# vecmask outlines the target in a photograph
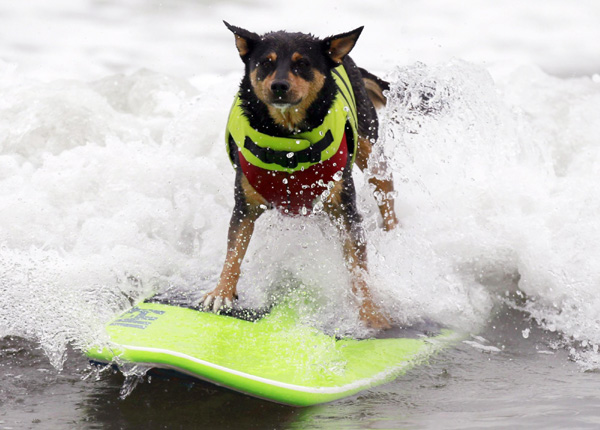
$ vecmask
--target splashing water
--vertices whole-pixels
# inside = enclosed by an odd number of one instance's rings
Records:
[[[387,107],[381,114],[380,152],[370,161],[373,174],[386,166],[395,176],[397,208],[404,227],[390,233],[382,232],[374,198],[364,174],[355,171],[359,205],[367,232],[371,286],[390,314],[400,324],[427,317],[472,333],[485,323],[495,305],[517,289],[528,297],[523,306],[541,324],[575,341],[577,359],[594,367],[600,336],[600,304],[595,293],[600,282],[599,266],[593,257],[600,254],[596,216],[600,208],[598,124],[595,119],[600,108],[600,84],[592,78],[556,79],[533,67],[523,67],[494,80],[487,71],[464,61],[434,66],[416,65],[395,69],[388,78],[391,83]],[[11,65],[0,62],[0,336],[17,335],[38,341],[55,366],[61,367],[67,343],[80,348],[103,341],[103,325],[119,311],[167,285],[184,285],[194,292],[214,287],[223,261],[227,228],[233,202],[233,172],[224,149],[224,122],[239,76],[225,76],[198,90],[185,81],[144,70],[128,76],[117,75],[89,83],[74,81],[35,82],[20,76]],[[324,217],[286,218],[270,211],[260,219],[244,264],[239,290],[241,304],[260,308],[277,289],[304,288],[314,304],[309,316],[315,324],[338,333],[362,334],[335,230]]]
[[[139,365],[133,365],[125,363],[121,363],[119,368],[125,377],[124,381],[119,394],[119,398],[122,400],[126,399],[133,391],[139,383],[143,382],[146,374],[151,368]],[[149,381],[150,383],[150,376]]]
[[[494,295],[510,288],[513,279],[529,298],[523,307],[548,329],[561,331],[567,338],[588,340],[591,348],[600,342],[600,304],[595,293],[600,282],[600,267],[593,257],[600,254],[598,227],[595,215],[600,207],[600,190],[596,179],[600,163],[599,126],[595,119],[600,109],[600,87],[596,79],[583,78],[567,80],[550,77],[533,67],[519,68],[497,85],[484,69],[460,61],[430,68],[420,64],[393,72],[389,106],[383,121],[383,143],[390,149],[393,168],[401,183],[398,189],[403,208],[404,236],[427,242],[426,252],[432,252],[442,265],[433,272],[440,275],[435,288],[445,288],[446,296],[424,295],[431,299],[485,315]],[[453,292],[450,280],[457,276],[461,287]],[[413,275],[419,285],[427,285],[422,275]],[[427,261],[426,253],[417,257],[419,261]]]

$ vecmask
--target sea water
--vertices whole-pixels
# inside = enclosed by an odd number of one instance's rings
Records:
[[[459,428],[517,424],[593,427],[600,423],[594,408],[600,365],[600,262],[600,184],[600,69],[573,77],[556,77],[563,66],[545,56],[482,64],[472,50],[462,58],[423,62],[435,55],[428,42],[419,41],[423,56],[407,48],[408,60],[385,50],[372,58],[357,49],[355,60],[370,65],[391,83],[387,108],[380,112],[380,151],[371,161],[373,170],[384,161],[395,182],[396,208],[403,227],[384,233],[366,173],[355,171],[358,201],[368,242],[370,284],[380,304],[398,325],[432,319],[466,334],[467,340],[396,382],[337,404],[300,412],[250,399],[200,384],[188,386],[143,378],[144,371],[130,373],[120,401],[121,378],[89,369],[80,349],[105,342],[104,323],[140,299],[171,286],[186,287],[194,299],[215,285],[223,263],[227,230],[233,204],[233,171],[224,149],[224,123],[242,71],[227,30],[213,23],[222,17],[264,12],[275,4],[200,6],[186,2],[169,7],[94,1],[80,9],[15,6],[11,28],[34,22],[39,36],[9,33],[8,58],[0,58],[0,339],[0,428],[70,428],[132,428],[151,417],[155,424],[184,428],[193,420],[231,428],[399,428]],[[305,312],[306,322],[328,331],[359,336],[369,335],[358,319],[336,232],[323,217],[289,218],[270,211],[259,220],[245,261],[239,294],[242,306],[262,307],[281,291],[302,288],[313,303]],[[143,30],[153,23],[182,24],[167,39],[156,40]],[[231,402],[244,412],[260,410],[258,421],[221,419]],[[585,57],[589,39],[554,35]],[[197,30],[189,16],[201,9],[207,11]],[[587,22],[581,11],[564,10],[573,22]],[[384,23],[392,20],[364,10],[368,19]],[[389,35],[375,30],[366,47]],[[146,20],[123,24],[133,10]],[[89,31],[79,42],[71,37],[75,31]],[[408,12],[425,14],[416,5],[407,3]],[[47,27],[38,26],[42,16],[52,16]],[[40,37],[53,29],[54,44]],[[322,23],[323,36],[337,31]],[[257,19],[255,30],[272,28]],[[179,410],[166,416],[163,404]],[[350,12],[350,21],[359,21],[359,12]],[[537,399],[525,407],[532,389]],[[544,14],[560,10],[555,3]],[[233,54],[221,62],[224,49]]]

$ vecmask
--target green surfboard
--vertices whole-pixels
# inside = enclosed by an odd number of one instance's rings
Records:
[[[348,338],[338,338],[298,323],[293,306],[283,303],[255,321],[200,311],[195,309],[158,303],[144,302],[127,311],[108,324],[109,345],[87,351],[90,360],[102,363],[135,363],[155,368],[172,370],[253,396],[288,405],[305,406],[333,401],[392,380],[457,338],[451,330],[439,330],[436,334],[396,338],[359,340]]]

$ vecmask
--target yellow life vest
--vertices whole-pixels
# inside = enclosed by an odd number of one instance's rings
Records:
[[[291,173],[308,168],[332,157],[338,150],[347,127],[352,136],[346,136],[349,148],[352,153],[352,162],[354,162],[358,137],[358,120],[355,96],[345,68],[341,65],[331,70],[338,89],[332,105],[320,126],[307,131],[291,135],[287,137],[275,137],[260,132],[252,128],[242,108],[239,93],[236,97],[229,116],[226,134],[226,147],[229,152],[229,138],[233,139],[244,158],[252,165],[265,169]],[[232,154],[228,155],[233,160]]]

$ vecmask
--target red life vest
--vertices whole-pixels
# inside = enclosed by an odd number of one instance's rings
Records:
[[[247,161],[240,150],[238,150],[239,164],[244,174],[253,188],[272,205],[283,213],[289,215],[307,215],[311,213],[315,204],[332,183],[340,180],[341,172],[345,169],[348,159],[348,148],[345,132],[338,150],[331,158],[304,169],[289,173],[285,172],[265,169],[252,164]]]

